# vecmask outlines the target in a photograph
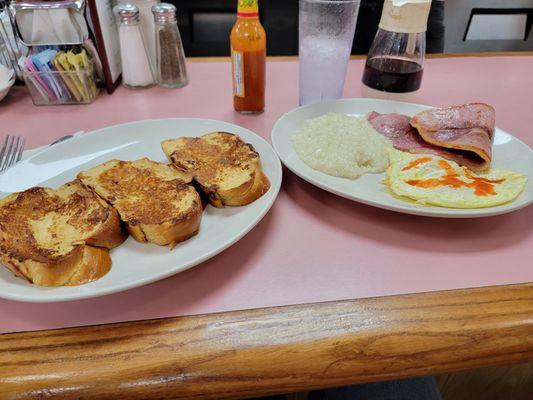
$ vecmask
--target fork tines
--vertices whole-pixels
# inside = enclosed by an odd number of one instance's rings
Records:
[[[0,173],[13,165],[21,159],[23,153],[25,142],[25,138],[19,136],[13,135],[8,135],[5,140],[3,145],[0,151]]]

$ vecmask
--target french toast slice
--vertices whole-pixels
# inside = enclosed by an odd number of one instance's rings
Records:
[[[262,169],[259,155],[251,145],[245,142],[237,135],[224,132],[214,132],[198,137],[182,137],[175,139],[163,141],[161,145],[164,153],[175,166],[186,173],[190,173],[211,204],[216,207],[233,206],[241,206],[251,203],[268,191],[270,183]]]
[[[65,184],[55,190],[49,188],[35,187],[22,192],[12,194],[0,200],[0,262],[18,276],[40,286],[71,286],[83,284],[100,278],[110,270],[111,260],[108,250],[121,244],[127,236],[122,228],[117,212],[97,195],[76,180]]]
[[[192,176],[179,170],[172,165],[155,162],[146,158],[134,161],[112,160],[99,165],[89,170],[78,174],[78,178],[88,187],[93,190],[116,209],[129,232],[137,241],[154,243],[160,245],[174,245],[191,237],[198,232],[203,211],[200,196],[191,184]]]

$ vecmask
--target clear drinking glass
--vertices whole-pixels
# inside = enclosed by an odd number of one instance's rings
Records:
[[[299,79],[300,105],[304,105],[325,100],[341,98],[343,90],[347,67],[353,41],[360,1],[356,0],[299,0]]]

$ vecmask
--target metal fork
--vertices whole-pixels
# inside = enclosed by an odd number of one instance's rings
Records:
[[[25,138],[20,136],[12,135],[8,135],[5,140],[2,148],[0,151],[0,173],[12,166],[21,159],[23,152],[25,144]]]

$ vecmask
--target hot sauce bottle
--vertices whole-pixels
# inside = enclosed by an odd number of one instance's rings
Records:
[[[258,0],[238,0],[237,20],[232,29],[230,37],[232,68],[234,108],[238,112],[245,114],[263,113],[265,105],[265,83],[266,33],[259,20]]]

